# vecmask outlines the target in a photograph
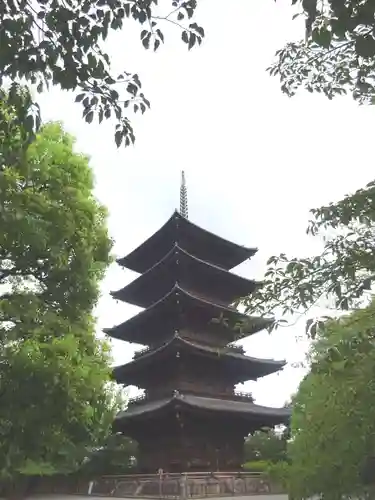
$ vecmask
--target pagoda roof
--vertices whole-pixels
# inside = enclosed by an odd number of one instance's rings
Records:
[[[273,320],[262,318],[251,317],[238,311],[233,307],[219,305],[197,296],[185,290],[176,284],[164,297],[128,320],[111,328],[103,329],[103,332],[111,337],[136,343],[149,345],[150,340],[155,342],[162,334],[164,338],[194,321],[203,327],[207,325],[224,328],[229,332],[233,332],[233,336],[237,339],[253,334],[269,326]],[[245,326],[237,331],[235,327],[243,322]]]
[[[131,385],[142,386],[138,383],[143,369],[147,366],[151,366],[158,365],[164,357],[176,352],[181,349],[185,349],[193,354],[211,357],[232,368],[231,373],[236,374],[235,383],[248,380],[253,380],[277,372],[285,366],[286,360],[279,361],[268,359],[261,359],[252,357],[233,351],[228,348],[215,348],[210,346],[198,344],[185,339],[177,334],[157,349],[147,351],[126,364],[115,367],[113,371],[114,376],[117,382]]]
[[[215,296],[222,304],[230,304],[236,299],[248,295],[254,291],[261,283],[241,277],[213,264],[204,261],[192,255],[175,243],[166,255],[152,267],[128,285],[117,291],[110,293],[114,298],[142,307],[147,307],[166,294],[176,282],[184,289],[193,291],[198,290],[206,296]]]
[[[117,259],[118,264],[139,273],[143,273],[152,267],[159,261],[173,248],[176,243],[189,253],[207,262],[214,264],[227,270],[232,268],[238,265],[248,258],[252,256],[257,252],[257,248],[248,248],[229,241],[206,230],[193,223],[175,211],[168,221],[157,231],[143,243],[126,256],[121,258]]]
[[[189,394],[178,393],[168,398],[161,399],[137,404],[129,405],[127,409],[118,413],[115,419],[115,426],[130,421],[155,414],[169,409],[173,409],[177,407],[180,409],[184,408],[194,410],[202,410],[212,412],[238,415],[252,420],[257,419],[261,419],[265,425],[270,425],[287,424],[290,418],[291,412],[290,408],[274,408],[261,406],[251,402],[247,402],[198,396]]]

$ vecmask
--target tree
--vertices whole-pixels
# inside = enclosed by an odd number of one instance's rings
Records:
[[[194,22],[193,18],[197,3],[196,0],[172,0],[157,6],[157,0],[21,0],[17,2],[10,0],[3,0],[0,11],[0,18],[2,29],[2,50],[0,54],[0,87],[4,84],[6,77],[16,82],[23,78],[40,92],[51,83],[65,90],[76,92],[76,101],[82,104],[83,116],[87,123],[91,123],[96,115],[99,122],[112,116],[116,121],[115,140],[118,147],[124,140],[125,146],[133,143],[135,138],[128,114],[129,108],[143,113],[151,105],[141,90],[141,83],[137,74],[124,71],[119,75],[113,73],[110,58],[103,48],[103,43],[111,31],[121,30],[127,21],[133,20],[141,25],[140,40],[145,49],[151,48],[156,51],[164,40],[164,36],[160,28],[160,21],[172,23],[182,30],[182,40],[191,49],[196,43],[200,44],[204,35],[203,29]]]
[[[313,218],[309,225],[307,232],[315,237],[324,236],[324,246],[321,254],[307,258],[288,257],[284,254],[270,258],[263,286],[251,297],[245,298],[243,302],[249,312],[257,311],[265,315],[272,313],[278,314],[279,318],[271,327],[272,328],[284,321],[279,316],[285,314],[299,314],[304,313],[316,304],[332,306],[335,310],[345,310],[367,304],[375,277],[374,236],[375,206],[375,182],[371,182],[365,188],[345,197],[337,203],[332,203],[327,206],[312,210]],[[314,335],[319,322],[309,321],[308,332]]]
[[[317,495],[337,499],[343,496],[360,498],[368,488],[366,474],[366,469],[372,464],[375,450],[375,424],[373,416],[375,401],[374,361],[375,363],[374,334],[375,300],[369,306],[339,319],[327,321],[312,345],[309,355],[311,366],[310,372],[304,378],[294,399],[292,418],[292,438],[288,449],[292,464],[289,471],[290,488],[293,498],[308,498]],[[373,468],[370,475],[373,484]]]
[[[263,431],[256,431],[245,440],[245,462],[255,461],[276,462],[281,461],[286,459],[286,437],[285,433],[276,432],[273,428],[267,432]]]
[[[85,462],[83,466],[80,470],[81,473],[96,477],[104,475],[129,473],[133,469],[137,454],[137,444],[130,439],[120,434],[114,434],[109,436],[102,447],[93,451],[89,457],[89,460]]]
[[[107,435],[118,404],[117,394],[111,383],[108,346],[95,338],[92,310],[98,298],[100,281],[110,260],[111,241],[108,236],[105,210],[93,196],[93,177],[86,157],[73,152],[73,139],[63,131],[60,124],[46,124],[33,142],[27,146],[24,140],[27,135],[18,119],[14,107],[0,99],[0,111],[9,124],[0,129],[0,150],[6,153],[0,172],[1,239],[0,244],[0,391],[0,478],[19,484],[19,475],[48,474],[73,470],[80,464],[88,448],[101,445]]]
[[[304,41],[288,43],[284,49],[278,50],[276,63],[269,68],[271,74],[280,76],[282,90],[289,96],[293,96],[300,87],[309,91],[322,93],[330,99],[337,95],[341,95],[350,92],[356,101],[373,104],[375,100],[375,39],[374,35],[375,23],[375,6],[372,0],[364,0],[359,2],[355,0],[325,0],[321,1],[313,0],[292,0],[292,4],[302,7],[302,13],[306,20],[306,37]]]

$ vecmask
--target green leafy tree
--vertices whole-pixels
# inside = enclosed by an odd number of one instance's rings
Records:
[[[0,208],[1,212],[0,277],[0,479],[19,486],[20,477],[73,470],[80,464],[89,447],[99,446],[108,434],[119,401],[110,379],[108,346],[95,338],[92,311],[98,297],[100,281],[110,260],[111,241],[108,236],[105,210],[93,196],[93,180],[87,157],[73,152],[73,139],[57,124],[46,124],[32,143],[27,146],[27,134],[13,104],[0,99],[0,111],[9,124],[0,131],[0,151],[7,153],[0,169]]]
[[[157,0],[19,0],[3,0],[0,11],[0,20],[2,28],[2,49],[0,53],[0,87],[9,77],[13,82],[24,78],[40,92],[51,84],[76,94],[75,100],[82,105],[84,119],[90,124],[96,116],[99,122],[112,117],[116,120],[115,141],[118,146],[123,142],[128,145],[134,142],[134,134],[129,118],[129,110],[144,112],[151,105],[141,90],[141,83],[137,74],[125,70],[119,75],[112,70],[110,57],[102,47],[110,32],[123,29],[132,20],[140,25],[140,40],[144,48],[157,50],[164,41],[164,35],[160,28],[160,22],[171,23],[181,30],[181,39],[190,49],[202,41],[205,32],[193,19],[197,4],[196,0],[180,0],[162,1],[159,6]]]
[[[83,465],[80,470],[81,473],[96,477],[103,475],[118,474],[123,474],[131,472],[135,466],[137,454],[137,444],[130,439],[120,434],[111,434],[106,440],[103,446],[93,451]]]
[[[372,0],[298,0],[292,0],[292,4],[300,8],[296,16],[303,15],[306,21],[306,36],[305,40],[289,43],[282,49],[277,52],[276,63],[269,68],[271,74],[280,77],[282,90],[289,96],[293,96],[300,87],[312,92],[319,92],[331,99],[335,96],[349,93],[361,103],[375,103],[375,39],[374,35],[375,23],[375,6]]]
[[[375,449],[375,425],[373,415],[375,396],[374,364],[375,360],[374,335],[375,304],[373,300],[369,306],[339,319],[327,321],[313,343],[309,355],[311,369],[302,382],[293,402],[292,425],[292,438],[288,449],[292,464],[289,470],[289,487],[294,498],[310,498],[314,495],[322,495],[329,500],[345,497],[361,498],[369,489],[367,473],[370,465],[370,480],[373,484],[373,460]]]
[[[371,182],[365,187],[335,203],[311,211],[313,218],[307,230],[313,237],[323,237],[323,251],[318,255],[304,258],[296,257],[289,257],[284,254],[270,258],[263,286],[254,296],[243,299],[248,311],[258,311],[265,315],[273,313],[278,315],[278,319],[271,328],[286,320],[281,319],[283,314],[302,314],[315,305],[329,306],[337,310],[344,310],[366,304],[375,278],[374,236],[375,204],[375,182]],[[315,335],[319,321],[309,321],[308,326],[309,333]]]
[[[277,462],[286,459],[286,445],[287,441],[285,432],[277,432],[273,429],[266,431],[256,431],[245,440],[245,462],[261,461],[270,462]]]

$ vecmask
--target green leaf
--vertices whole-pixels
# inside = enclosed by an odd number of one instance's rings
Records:
[[[197,36],[193,33],[190,33],[189,41],[188,44],[188,48],[189,50],[194,47],[195,44],[197,40]]]
[[[160,41],[159,39],[155,39],[154,42],[154,51],[157,51],[158,47],[159,47],[161,42]]]
[[[321,29],[317,29],[312,32],[312,37],[313,41],[317,43],[319,45],[325,48],[329,48],[331,44],[332,38],[332,33],[326,28],[319,28]]]
[[[115,138],[116,146],[119,147],[121,145],[123,138],[122,132],[118,131],[115,134]]]
[[[86,122],[90,124],[93,121],[94,113],[93,111],[89,111],[85,116],[85,118]]]
[[[142,43],[145,49],[149,49],[151,37],[151,33],[149,31],[142,40]]]
[[[375,41],[374,37],[370,34],[368,34],[363,36],[359,35],[356,37],[355,44],[355,48],[358,55],[364,58],[371,58],[375,56]]]

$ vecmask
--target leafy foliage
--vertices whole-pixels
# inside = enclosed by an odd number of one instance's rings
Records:
[[[0,283],[4,292],[0,297],[0,327],[3,332],[9,329],[9,325],[17,325],[17,335],[28,335],[29,328],[45,321],[45,314],[57,313],[60,317],[76,321],[82,316],[91,311],[98,297],[98,285],[110,260],[109,253],[112,243],[108,237],[106,225],[106,211],[92,195],[93,180],[87,157],[73,152],[73,139],[63,131],[59,124],[47,124],[28,149],[26,155],[18,162],[4,166],[0,174],[0,206],[2,211],[0,245]]]
[[[287,432],[277,432],[273,429],[266,431],[256,431],[251,435],[249,435],[245,442],[245,461],[248,462],[261,461],[265,463],[272,462],[276,462],[286,459],[286,454]]]
[[[375,204],[375,182],[371,182],[365,187],[335,203],[311,211],[314,219],[310,222],[307,232],[313,236],[323,236],[324,246],[322,254],[306,258],[290,258],[283,254],[270,258],[263,287],[258,290],[255,295],[243,301],[249,311],[259,311],[263,314],[278,312],[283,314],[300,313],[323,301],[338,309],[346,310],[364,303],[368,297],[375,278],[374,238]],[[310,333],[315,334],[317,325],[309,324]],[[271,326],[277,326],[277,322]]]
[[[103,49],[103,44],[110,32],[123,29],[126,22],[132,20],[140,24],[142,28],[140,35],[142,45],[146,49],[157,50],[164,41],[164,36],[159,26],[161,21],[172,23],[182,30],[182,40],[190,49],[202,41],[205,32],[193,19],[197,3],[196,0],[172,0],[168,7],[168,2],[163,2],[164,11],[157,6],[157,0],[21,0],[17,2],[10,0],[3,0],[0,11],[0,18],[2,29],[2,40],[0,54],[0,87],[8,77],[15,82],[23,79],[36,86],[37,91],[41,92],[51,83],[65,90],[76,92],[76,101],[81,103],[83,110],[83,116],[87,123],[91,123],[95,116],[99,122],[112,116],[116,119],[115,141],[118,147],[123,141],[126,146],[134,142],[135,137],[128,115],[129,110],[144,112],[151,105],[141,90],[141,83],[138,74],[124,71],[119,75],[113,73],[109,56]]]
[[[306,41],[290,43],[276,53],[277,57],[276,63],[269,68],[271,75],[279,75],[283,91],[290,96],[294,95],[299,87],[311,91],[321,92],[331,100],[334,96],[350,92],[354,99],[362,103],[375,103],[375,6],[372,0],[321,0],[292,0],[292,3],[302,7],[302,13],[306,20]]]
[[[7,166],[20,163],[26,153],[27,147],[35,139],[35,133],[39,130],[40,124],[39,117],[40,111],[38,106],[33,101],[29,91],[16,83],[12,83],[7,92],[0,88],[0,139],[2,147],[0,154],[0,170]]]
[[[248,461],[244,463],[243,468],[245,471],[254,472],[260,472],[262,473],[267,471],[269,466],[269,462],[264,460],[251,460],[253,461]]]
[[[122,474],[131,472],[134,466],[134,458],[136,461],[137,451],[137,444],[128,438],[120,434],[111,434],[106,440],[102,447],[93,451],[89,457],[89,460],[81,467],[80,472],[94,477],[97,476],[115,474]]]
[[[290,487],[289,485],[290,481],[291,467],[289,462],[285,460],[281,460],[281,461],[269,464],[265,472],[268,477],[273,484],[278,485],[285,491],[289,491]]]
[[[105,210],[92,195],[93,181],[87,158],[73,152],[73,139],[62,131],[60,124],[49,124],[43,127],[32,144],[11,99],[0,100],[0,110],[8,125],[2,127],[0,135],[0,150],[5,153],[0,169],[0,207],[1,211],[0,280],[0,476],[18,484],[20,475],[47,474],[72,470],[81,462],[89,447],[100,445],[107,435],[117,404],[117,395],[110,381],[108,347],[95,338],[92,311],[98,297],[98,284],[110,260],[111,241],[108,236]]]
[[[21,341],[9,343],[0,350],[0,392],[1,396],[0,417],[0,479],[15,478],[19,475],[47,475],[59,472],[68,472],[78,467],[87,454],[87,448],[100,445],[107,435],[117,407],[117,403],[110,385],[105,386],[109,378],[109,360],[107,348],[95,339],[93,331],[89,332],[87,326],[81,330],[76,325],[73,330],[62,320],[58,328],[56,320],[51,333],[51,326],[48,322],[33,330],[29,338]]]
[[[365,473],[374,456],[375,446],[375,426],[373,415],[375,404],[375,382],[374,378],[375,346],[374,329],[375,303],[373,300],[368,307],[340,319],[327,322],[312,346],[310,354],[311,370],[302,382],[294,399],[292,419],[292,438],[289,449],[292,465],[290,471],[290,487],[293,498],[306,498],[321,494],[326,498],[339,498],[343,495],[358,498],[366,492],[366,482]]]

